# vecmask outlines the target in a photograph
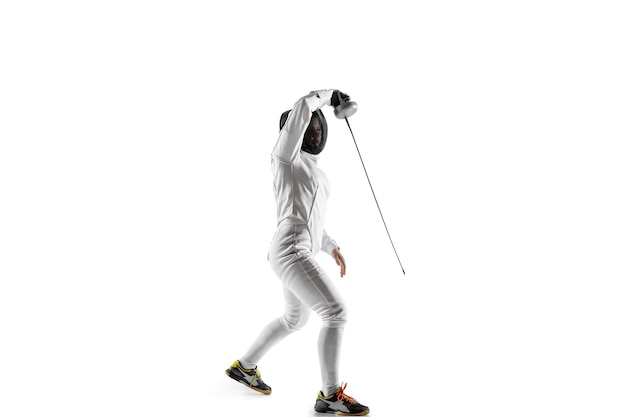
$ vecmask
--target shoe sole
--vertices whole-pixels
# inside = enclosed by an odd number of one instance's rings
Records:
[[[341,416],[363,416],[369,414],[369,410],[364,411],[357,413],[346,413],[339,411],[332,411],[334,410],[326,411],[319,411],[314,408],[314,411],[319,414],[331,414]]]
[[[230,370],[231,369],[227,369],[224,373],[232,379],[253,390],[257,392],[261,393],[265,395],[269,395],[271,394],[271,390],[262,390],[256,387],[249,385],[249,384],[244,378],[244,380],[236,378],[235,376],[231,375]]]

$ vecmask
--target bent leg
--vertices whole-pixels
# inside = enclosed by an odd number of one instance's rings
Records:
[[[323,387],[322,392],[327,396],[339,387],[339,362],[343,332],[347,319],[347,310],[342,296],[330,278],[313,258],[310,253],[300,252],[281,273],[281,278],[285,286],[307,306],[320,316],[322,320],[322,326],[318,339],[318,350]]]
[[[283,316],[272,321],[262,330],[248,350],[240,359],[241,365],[248,369],[253,369],[264,355],[274,346],[294,331],[299,330],[308,322],[310,315],[310,310],[288,289],[283,286],[283,291],[285,302],[285,310]]]

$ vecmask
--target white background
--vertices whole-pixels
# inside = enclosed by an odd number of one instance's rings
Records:
[[[280,114],[311,89],[339,88],[360,104],[350,122],[390,232],[407,275],[403,275],[384,228],[346,124],[326,111],[331,138],[320,162],[333,184],[326,227],[342,246],[349,272],[342,280],[332,260],[321,253],[319,260],[346,296],[351,316],[345,335],[341,371],[350,394],[371,407],[373,416],[624,416],[626,412],[625,200],[626,18],[617,1],[425,1],[210,2],[204,1],[6,1],[0,10],[0,416],[309,416],[320,384],[315,344],[320,323],[318,318],[270,352],[259,366],[275,393],[263,397],[225,378],[224,370],[242,354],[265,323],[282,313],[281,289],[265,258],[276,220],[268,158],[276,139]]]

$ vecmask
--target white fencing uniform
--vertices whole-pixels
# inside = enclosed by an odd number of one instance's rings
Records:
[[[311,120],[312,112],[330,103],[333,90],[321,90],[313,92],[297,101],[280,132],[278,140],[272,154],[272,166],[278,225],[270,247],[269,256],[270,265],[283,284],[285,307],[284,314],[267,325],[240,361],[248,369],[253,368],[268,350],[289,334],[301,328],[308,321],[311,309],[322,318],[322,326],[318,340],[318,351],[323,384],[322,392],[328,395],[339,387],[338,366],[343,329],[347,319],[345,303],[331,279],[321,268],[313,257],[321,250],[329,254],[339,245],[324,231],[324,219],[329,189],[328,179],[317,165],[318,155],[302,152],[301,147],[304,134]]]

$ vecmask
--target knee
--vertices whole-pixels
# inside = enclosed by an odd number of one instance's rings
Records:
[[[322,316],[323,325],[327,327],[339,328],[343,328],[347,322],[348,318],[347,306],[342,302],[335,305],[333,309],[326,312]]]
[[[281,325],[289,332],[300,330],[306,325],[309,320],[310,316],[310,312],[307,310],[303,310],[297,315],[292,315],[286,314],[281,317],[280,320]]]

